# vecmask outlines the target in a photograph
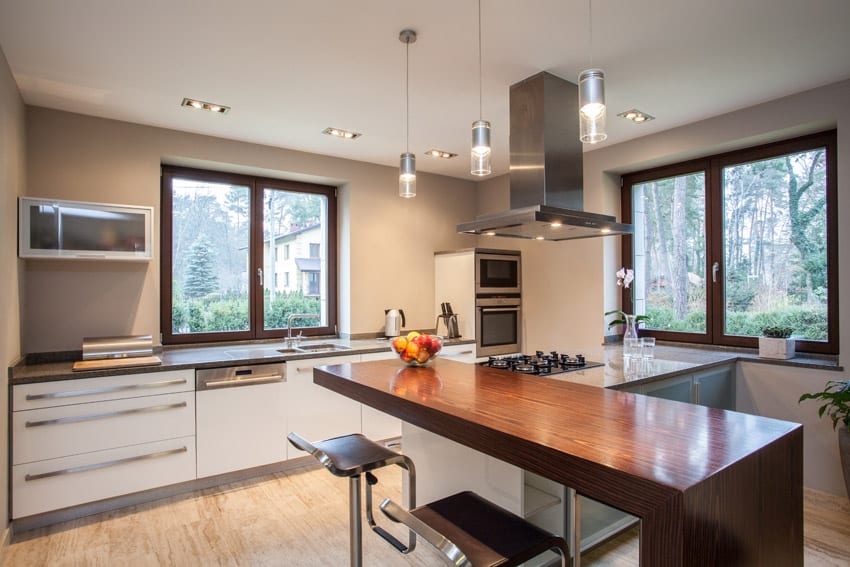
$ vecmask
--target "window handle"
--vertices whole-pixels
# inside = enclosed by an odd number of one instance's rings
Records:
[[[717,275],[720,269],[720,267],[719,262],[714,262],[712,265],[712,279],[713,283],[717,283]]]
[[[258,267],[257,271],[257,275],[259,283],[260,288],[264,285],[263,278],[263,269]]]

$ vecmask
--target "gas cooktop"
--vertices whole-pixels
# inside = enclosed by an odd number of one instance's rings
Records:
[[[541,351],[536,351],[535,355],[518,354],[497,357],[493,355],[479,365],[533,375],[550,375],[596,367],[605,366],[602,362],[587,361],[582,353],[574,356],[567,354],[560,354],[556,351],[545,353]]]

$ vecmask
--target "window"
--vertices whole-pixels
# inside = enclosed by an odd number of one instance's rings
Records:
[[[318,258],[320,253],[320,244],[318,243],[310,243],[309,246],[309,257],[312,258]]]
[[[163,166],[162,186],[161,325],[163,344],[282,337],[285,333],[289,314],[316,314],[317,318],[294,319],[305,335],[332,334],[336,329],[336,205],[335,188],[326,186],[200,170]],[[290,241],[309,231],[312,239],[318,237],[326,254],[314,259],[315,281],[309,292],[288,289],[288,271],[284,276],[284,290],[279,287],[280,255],[288,258]]]
[[[635,224],[635,235],[623,238],[623,258],[630,258],[635,270],[635,284],[624,292],[623,305],[649,317],[646,333],[667,340],[754,347],[764,326],[791,327],[797,340],[797,350],[805,352],[838,353],[836,174],[836,132],[832,131],[623,176],[623,220]]]

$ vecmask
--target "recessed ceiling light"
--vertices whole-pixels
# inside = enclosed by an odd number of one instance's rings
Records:
[[[562,226],[562,223],[559,221],[555,221],[551,223],[550,226],[554,228],[557,228]]]
[[[338,128],[328,127],[321,132],[327,135],[348,139],[354,139],[359,137],[363,134],[355,132],[343,130]]]
[[[654,117],[636,109],[632,109],[618,114],[619,116],[636,123],[641,123],[649,121],[654,119]]]
[[[487,231],[489,232],[485,232],[484,235],[489,236],[495,236],[496,233],[491,231]]]
[[[223,105],[201,101],[196,99],[184,98],[180,106],[185,106],[197,109],[205,110],[216,113],[223,114],[229,113],[230,107]]]
[[[441,158],[446,159],[450,159],[458,156],[457,154],[448,152],[441,150],[436,149],[432,149],[425,152],[426,155],[433,157]]]
[[[544,240],[544,237],[542,236],[537,236],[536,235],[535,240]]]

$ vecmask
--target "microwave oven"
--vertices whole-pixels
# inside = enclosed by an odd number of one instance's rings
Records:
[[[521,257],[519,251],[485,250],[475,250],[475,295],[487,294],[506,295],[521,295]]]

